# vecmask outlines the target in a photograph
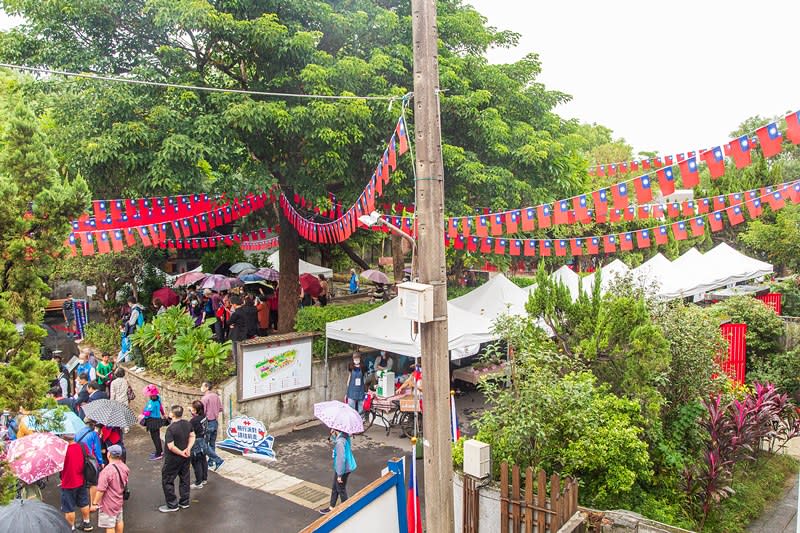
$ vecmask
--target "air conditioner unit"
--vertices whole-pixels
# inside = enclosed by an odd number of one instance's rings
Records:
[[[464,441],[464,465],[463,469],[465,474],[480,479],[488,477],[491,471],[490,445],[473,439]]]

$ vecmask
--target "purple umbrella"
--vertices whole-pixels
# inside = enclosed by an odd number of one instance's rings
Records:
[[[271,268],[265,268],[261,268],[256,271],[255,274],[261,277],[265,280],[270,281],[278,281],[280,276],[278,271]]]
[[[389,284],[389,279],[387,275],[382,272],[373,269],[369,269],[362,272],[361,276],[375,283],[385,284]]]
[[[219,274],[215,274],[207,277],[204,281],[201,287],[203,289],[210,289],[214,291],[218,291],[229,290],[234,287],[243,286],[243,282],[236,278],[230,278]]]
[[[360,414],[348,405],[339,401],[334,400],[314,404],[314,415],[328,427],[340,431],[350,434],[359,434],[364,432],[363,420]]]
[[[201,281],[207,277],[207,274],[200,272],[187,272],[180,275],[175,279],[174,286],[179,287],[184,286],[188,286],[193,285]]]

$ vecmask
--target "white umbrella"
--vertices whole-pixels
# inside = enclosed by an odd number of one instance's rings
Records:
[[[364,429],[362,416],[355,410],[348,405],[336,400],[323,402],[314,404],[314,415],[328,427],[349,434],[356,434],[363,433]]]

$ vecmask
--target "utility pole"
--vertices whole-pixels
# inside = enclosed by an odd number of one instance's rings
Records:
[[[433,303],[434,321],[420,324],[420,334],[423,374],[424,400],[423,432],[424,438],[424,494],[426,531],[430,533],[448,533],[453,531],[454,521],[452,478],[452,456],[450,430],[450,391],[447,322],[446,266],[444,244],[444,173],[441,146],[439,100],[438,43],[435,0],[412,0],[413,67],[414,71],[414,108],[416,163],[416,216],[418,236],[417,251],[419,282],[433,286]]]

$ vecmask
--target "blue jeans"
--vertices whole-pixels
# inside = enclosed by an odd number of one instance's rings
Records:
[[[205,437],[207,444],[207,448],[206,453],[209,460],[209,464],[215,463],[220,465],[223,461],[215,451],[215,446],[218,429],[218,421],[214,420],[209,420],[207,430]]]
[[[363,414],[363,405],[364,401],[363,399],[359,400],[356,400],[349,398],[347,400],[348,405],[352,408],[356,410],[361,414]]]

